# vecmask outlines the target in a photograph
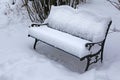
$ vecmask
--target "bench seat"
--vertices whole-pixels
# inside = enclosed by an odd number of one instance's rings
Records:
[[[39,39],[40,41],[44,41],[44,42],[49,44],[60,49],[64,50],[64,51],[76,56],[80,58],[89,54],[90,54],[90,53],[86,47],[85,46],[86,43],[90,43],[91,42],[80,38],[67,33],[63,32],[47,27],[47,25],[42,25],[44,26],[37,27],[33,27],[29,28],[29,32],[28,34],[32,37]]]

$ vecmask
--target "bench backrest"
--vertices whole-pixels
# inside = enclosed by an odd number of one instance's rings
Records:
[[[104,40],[106,36],[107,28],[108,30],[108,25],[111,20],[112,19],[100,16],[97,15],[87,11],[82,11],[84,10],[80,11],[79,9],[79,11],[76,9],[71,8],[73,7],[65,6],[56,6],[58,7],[52,6],[50,13],[50,14],[46,20],[45,23],[48,23],[48,26],[52,28],[72,34],[72,35],[80,37],[93,42],[98,42]]]

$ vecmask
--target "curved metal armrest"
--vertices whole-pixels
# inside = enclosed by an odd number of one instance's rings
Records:
[[[105,40],[99,42],[95,42],[87,43],[86,42],[85,47],[90,51],[93,46],[97,44],[97,45],[102,46],[102,44],[104,41]],[[85,56],[80,59],[81,61],[88,57],[92,57],[100,53],[101,49],[95,54],[90,54]]]
[[[87,43],[85,45],[86,49],[87,47],[89,51],[92,47],[93,46],[96,44],[100,46],[102,46],[102,44],[104,41],[105,40],[99,42],[95,42]]]
[[[33,26],[38,27],[44,25],[49,25],[46,23],[42,24],[32,23],[34,24],[30,24],[32,25],[28,27],[35,27]]]
[[[104,40],[103,41],[97,42],[86,43],[85,46],[86,47],[88,47],[90,44],[91,46],[97,44],[101,46],[101,42],[102,44]]]

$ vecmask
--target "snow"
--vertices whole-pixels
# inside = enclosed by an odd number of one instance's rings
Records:
[[[36,27],[32,27],[29,29],[29,33],[28,34],[38,39],[47,43],[63,50],[69,53],[81,58],[89,54],[90,54],[90,53],[85,46],[86,43],[90,43],[89,41],[79,38],[63,32],[50,28],[46,25],[44,26]]]
[[[85,70],[82,66],[86,63],[81,63],[78,59],[71,57],[65,54],[61,55],[62,52],[50,47],[46,46],[45,44],[39,43],[36,51],[32,49],[33,44],[34,40],[31,38],[27,38],[28,32],[28,27],[26,26],[29,26],[31,22],[26,18],[21,18],[23,17],[20,13],[19,15],[15,13],[9,12],[11,13],[7,15],[3,14],[9,9],[6,10],[5,3],[9,1],[10,0],[0,0],[0,17],[2,17],[2,19],[0,19],[0,80],[120,80],[120,75],[119,77],[120,71],[120,33],[118,32],[109,33],[109,34],[106,41],[104,52],[104,60],[103,64],[99,63],[97,65],[93,65],[91,69],[90,67],[88,71],[81,74],[81,70]],[[113,6],[108,2],[105,0],[89,0],[89,2],[83,5],[80,5],[79,8],[81,10],[88,10],[92,12],[101,14],[102,16],[105,15],[112,17],[113,23],[111,29],[115,27],[120,30],[120,22],[119,24],[120,18],[120,11],[119,11]],[[48,55],[54,60],[48,59],[50,58],[46,56]],[[53,56],[52,54],[57,55],[59,56]]]
[[[0,28],[4,27],[8,25],[8,21],[6,16],[0,16],[1,21],[2,20],[0,24]]]
[[[76,36],[81,37],[87,40],[95,42],[99,42],[103,40],[105,38],[105,34],[108,27],[108,25],[111,19],[106,17],[99,16],[99,14],[97,15],[86,10],[87,11],[81,10],[81,11],[77,9],[73,9],[72,7],[66,6],[56,6],[58,7],[52,6],[50,13],[50,14],[45,22],[46,23],[48,23],[48,26],[52,27],[52,28],[66,32],[72,34]]]

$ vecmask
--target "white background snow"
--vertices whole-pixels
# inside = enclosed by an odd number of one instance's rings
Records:
[[[87,72],[83,72],[85,66],[85,62],[81,62],[77,59],[71,56],[66,54],[63,52],[49,46],[40,42],[37,46],[37,50],[36,51],[32,49],[33,44],[34,40],[32,38],[28,38],[27,36],[28,32],[28,27],[31,23],[29,19],[28,20],[27,12],[22,7],[20,11],[19,12],[20,6],[20,4],[12,5],[10,0],[0,0],[0,80],[120,80],[120,52],[120,34],[119,32],[115,32],[109,33],[105,46],[104,55],[104,62],[103,64],[99,63],[97,65],[93,65]],[[113,23],[111,28],[112,30],[115,26],[117,29],[120,29],[120,11],[119,11],[113,6],[108,2],[105,0],[91,0],[84,5],[80,5],[78,9],[86,9],[93,12],[98,13],[102,15],[107,15],[111,17],[112,17]]]

